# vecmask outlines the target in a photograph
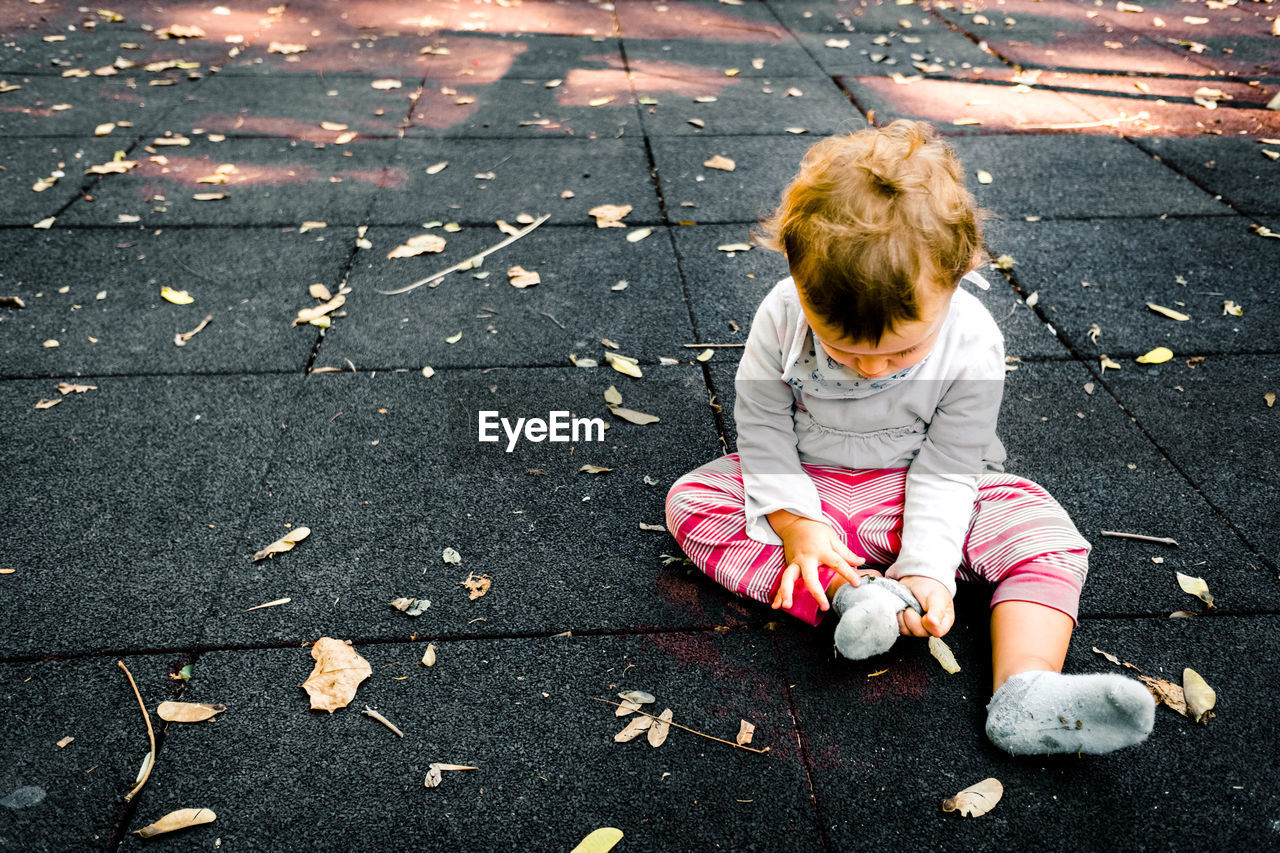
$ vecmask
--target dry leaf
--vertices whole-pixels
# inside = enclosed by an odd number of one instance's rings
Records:
[[[626,716],[634,712],[640,708],[640,704],[629,700],[624,700],[616,709],[615,716],[620,717]]]
[[[1137,363],[1152,364],[1159,364],[1164,363],[1172,359],[1173,355],[1172,351],[1165,347],[1157,347],[1143,355],[1136,358]]]
[[[172,25],[163,29],[156,31],[156,37],[163,39],[177,39],[200,38],[205,37],[205,33],[199,26]]]
[[[457,551],[451,547],[446,547],[442,553],[442,559],[445,564],[461,564],[462,559],[458,551]]]
[[[1122,367],[1120,364],[1110,359],[1108,355],[1102,354],[1100,357],[1100,372],[1104,373],[1107,368],[1118,370]]]
[[[695,357],[698,362],[707,362],[714,356],[715,350],[710,348],[706,348]]]
[[[1232,300],[1225,300],[1223,304],[1223,315],[1242,316],[1243,312],[1242,307],[1238,305]]]
[[[525,270],[522,266],[517,265],[508,268],[507,273],[509,277],[509,283],[513,286],[521,289],[539,284],[541,280],[538,272]]]
[[[310,534],[311,530],[303,525],[292,530],[284,536],[255,553],[254,562],[278,553],[282,553],[292,550],[295,545],[307,538]]]
[[[436,665],[437,655],[435,643],[429,643],[427,648],[422,658],[422,665],[429,667]]]
[[[447,242],[444,238],[434,234],[426,233],[411,238],[405,243],[397,247],[387,254],[387,259],[415,257],[427,253],[438,253],[444,250]]]
[[[301,44],[286,43],[271,41],[268,48],[268,53],[286,55],[298,54],[307,51],[307,45]]]
[[[1207,584],[1202,578],[1189,576],[1176,571],[1177,582],[1183,591],[1200,599],[1210,608],[1215,607],[1213,597],[1209,591]]]
[[[1147,301],[1146,307],[1155,312],[1175,320],[1184,322],[1190,319],[1188,315]]]
[[[613,96],[606,96],[589,99],[588,103],[590,107],[599,107],[605,105],[614,100]]]
[[[109,135],[114,130],[117,125],[113,122],[108,122],[96,126],[94,130],[94,135],[98,137]]]
[[[425,787],[432,788],[438,787],[442,780],[442,771],[462,771],[477,770],[477,767],[444,763],[431,763],[425,781]]]
[[[648,227],[642,227],[631,232],[625,237],[628,242],[634,243],[644,239],[652,233],[652,229]]]
[[[427,167],[426,172],[429,175],[433,175],[437,174],[447,167],[448,163],[447,161],[442,161],[432,165],[432,166]]]
[[[162,286],[160,294],[162,298],[171,303],[179,305],[186,305],[194,302],[194,298],[185,290],[181,291],[175,290],[167,286]]]
[[[609,408],[612,414],[624,420],[634,424],[643,425],[659,422],[660,418],[656,416],[626,408],[615,406],[610,406]]]
[[[402,81],[398,79],[379,79],[371,82],[371,87],[377,90],[390,90],[402,87]]]
[[[613,405],[620,405],[622,402],[622,394],[615,388],[617,387],[611,385],[604,393],[604,398],[607,403]]]
[[[73,393],[84,393],[90,390],[97,390],[97,386],[76,384],[63,381],[57,385],[58,392],[64,396]]]
[[[623,837],[623,832],[617,828],[609,827],[602,827],[593,831],[584,838],[570,853],[608,853]]]
[[[419,616],[429,608],[431,603],[429,599],[405,598],[398,598],[390,601],[390,606],[411,617]]]
[[[606,204],[597,206],[588,211],[588,215],[595,217],[598,228],[615,227],[625,227],[621,220],[632,211],[633,207],[629,205],[618,205]]]
[[[710,168],[731,172],[735,170],[736,166],[735,162],[729,158],[718,154],[703,162],[703,166]]]
[[[213,822],[216,818],[216,814],[210,809],[187,808],[174,811],[167,814],[158,820],[136,831],[142,838],[147,838],[181,829]]]
[[[1144,675],[1137,676],[1146,686],[1158,703],[1162,703],[1177,713],[1187,717],[1187,710],[1185,696],[1182,687],[1167,680],[1155,678]]]
[[[632,702],[642,705],[655,703],[656,699],[653,695],[645,691],[633,689],[623,692],[617,694],[619,698],[624,700],[624,702]]]
[[[643,732],[649,729],[653,722],[652,717],[642,716],[637,716],[630,721],[626,727],[614,736],[614,741],[621,743],[628,742],[636,738]]]
[[[161,702],[155,711],[162,720],[173,722],[186,722],[191,723],[205,721],[226,710],[226,706],[221,704],[193,703],[170,701]]]
[[[491,584],[491,579],[487,574],[478,576],[471,572],[466,580],[459,582],[469,590],[469,599],[473,601],[485,595],[490,590]]]
[[[1194,669],[1184,668],[1183,677],[1183,689],[1189,718],[1198,723],[1207,723],[1209,718],[1214,716],[1211,712],[1216,703],[1216,693]]]
[[[446,338],[445,340],[447,344],[452,344],[456,343],[460,341],[463,335],[464,334],[460,331],[453,335]]]
[[[326,301],[332,298],[332,295],[328,288],[322,283],[315,283],[309,286],[309,295],[314,298]]]
[[[310,696],[311,708],[332,712],[349,704],[353,699],[360,684],[373,674],[369,663],[344,641],[322,636],[313,646],[310,654],[316,662],[311,674],[302,686]]]
[[[737,744],[742,746],[749,745],[752,741],[755,729],[753,724],[745,720],[740,720],[740,728],[735,739]]]
[[[321,305],[306,309],[299,310],[295,319],[292,324],[294,326],[312,322],[321,318],[345,304],[346,298],[345,294],[340,293],[329,301]]]
[[[587,464],[583,464],[578,470],[581,472],[586,472],[592,474],[599,474],[609,472],[613,470],[612,468],[605,467]]]
[[[650,745],[655,748],[660,747],[668,737],[670,730],[669,724],[673,717],[673,711],[670,709],[665,709],[653,723],[651,727],[648,729],[647,738]]]
[[[47,339],[41,344],[45,348],[56,348],[60,346],[59,340],[55,339]]]
[[[349,126],[345,123],[341,123],[328,121],[321,121],[320,126],[322,129],[333,132],[343,131],[347,130]]]
[[[718,245],[716,248],[720,251],[730,253],[744,252],[753,249],[752,245],[748,243],[730,243]]]
[[[36,229],[46,230],[51,228],[55,221],[55,217],[51,216],[34,223],[32,227]]]
[[[990,184],[993,182],[993,178],[991,174],[983,170],[977,170],[976,175],[977,179],[980,184]]]
[[[40,398],[35,405],[36,410],[42,410],[51,408],[59,404],[63,400],[60,398],[48,399]]]
[[[1268,408],[1273,407],[1276,399],[1276,394],[1271,392],[1264,393],[1264,400]]]
[[[76,739],[72,736],[67,736],[57,741],[56,745],[60,748],[64,748]]]
[[[943,800],[942,809],[946,812],[959,811],[962,816],[977,817],[989,812],[1001,799],[1003,792],[1003,785],[996,778],[988,778],[959,792],[956,796]]]
[[[1017,262],[1011,255],[1003,254],[990,263],[992,267],[999,270],[1011,270]]]
[[[960,667],[957,662],[953,654],[945,642],[941,638],[930,636],[928,642],[929,651],[947,672],[953,674],[960,671]]]
[[[642,378],[643,374],[638,365],[638,360],[618,354],[607,351],[605,353],[606,361],[618,372],[637,378]]]

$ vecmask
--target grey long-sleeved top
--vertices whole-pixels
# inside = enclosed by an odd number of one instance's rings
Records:
[[[974,296],[958,286],[931,351],[921,362],[889,376],[870,380],[829,358],[807,326],[794,280],[786,278],[773,288],[756,312],[735,381],[737,440],[746,494],[747,535],[760,542],[782,544],[765,516],[780,509],[825,522],[816,488],[800,463],[858,468],[907,468],[902,548],[888,575],[895,578],[921,574],[944,583],[952,594],[976,494],[976,479],[983,470],[1001,470],[1006,453],[995,433],[1005,374],[1003,336],[991,315]],[[974,272],[964,278],[985,289],[988,282]]]

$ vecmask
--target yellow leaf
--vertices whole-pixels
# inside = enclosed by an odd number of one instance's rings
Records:
[[[611,385],[603,394],[607,404],[620,405],[622,402],[622,394],[615,388],[617,387]]]
[[[708,348],[702,351],[696,358],[697,361],[702,362],[709,361],[714,355],[714,349]]]
[[[105,136],[111,133],[115,129],[116,125],[114,122],[110,122],[97,125],[94,130],[94,135],[98,137]]]
[[[656,416],[617,406],[610,406],[609,408],[612,414],[634,424],[645,425],[652,423],[659,422],[660,418]]]
[[[1118,370],[1121,368],[1121,365],[1112,360],[1106,354],[1100,355],[1100,372],[1104,373],[1107,368]]]
[[[1184,667],[1183,678],[1183,689],[1189,718],[1196,722],[1207,723],[1212,714],[1210,713],[1216,703],[1216,693],[1194,669]]]
[[[608,853],[624,836],[623,831],[610,827],[603,827],[595,830],[586,836],[570,853]]]
[[[960,671],[960,667],[957,662],[953,654],[945,642],[939,638],[930,636],[928,642],[929,651],[947,672],[953,674]]]
[[[990,263],[992,267],[999,270],[1010,270],[1017,262],[1011,255],[1003,254]]]
[[[634,230],[626,236],[626,241],[633,243],[638,242],[646,238],[652,233],[652,228],[645,227]]]
[[[1159,364],[1164,363],[1172,359],[1173,355],[1172,351],[1165,347],[1158,347],[1145,354],[1136,358],[1136,362],[1147,364]]]
[[[643,375],[636,359],[631,358],[606,351],[605,356],[606,361],[618,372],[637,378],[642,378]]]
[[[360,683],[372,675],[370,664],[344,641],[322,636],[313,646],[310,654],[316,662],[310,675],[302,686],[310,697],[310,708],[315,709],[333,711],[346,706],[353,700]]]
[[[1191,318],[1184,313],[1155,304],[1147,301],[1146,307],[1155,312],[1175,320],[1183,322],[1187,321]]]
[[[463,334],[460,330],[459,332],[445,339],[447,344],[453,344],[459,342],[461,339]]]
[[[334,144],[339,145],[344,145],[352,141],[358,137],[358,132],[354,131],[346,131],[339,134],[334,140]]]
[[[1207,584],[1202,578],[1191,576],[1176,572],[1177,581],[1181,589],[1185,592],[1196,597],[1205,602],[1208,607],[1214,607],[1214,599],[1208,588]]]
[[[1225,300],[1223,304],[1223,315],[1242,316],[1243,311],[1241,306],[1238,305],[1231,300]]]
[[[162,720],[174,722],[201,722],[227,710],[224,704],[193,703],[170,701],[164,701],[157,707],[156,713]]]
[[[306,539],[310,534],[311,530],[303,525],[292,530],[287,534],[254,554],[254,562],[266,558],[278,553],[282,553],[292,550],[296,544]]]
[[[194,302],[194,298],[185,290],[181,291],[175,290],[167,286],[162,286],[160,294],[162,298],[171,303],[179,305],[186,305]]]
[[[989,812],[1001,799],[1003,792],[1003,785],[996,778],[988,778],[959,792],[956,796],[943,800],[942,809],[946,812],[959,811],[962,816],[977,817]]]
[[[703,162],[703,166],[710,168],[731,172],[735,170],[736,166],[735,162],[729,158],[718,154]]]
[[[216,818],[216,814],[210,809],[187,808],[171,812],[151,824],[136,831],[142,838],[147,838],[181,829],[213,822]]]
[[[603,106],[615,99],[611,96],[606,97],[601,97],[593,98],[588,101],[589,106],[594,107]]]

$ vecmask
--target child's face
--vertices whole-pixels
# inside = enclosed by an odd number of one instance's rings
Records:
[[[801,305],[815,339],[832,359],[838,363],[854,369],[865,378],[871,379],[892,374],[918,363],[927,356],[936,340],[948,310],[952,291],[939,292],[934,288],[927,293],[921,293],[921,320],[900,324],[895,330],[886,332],[877,345],[845,339],[838,328],[824,321],[813,312],[801,292]]]

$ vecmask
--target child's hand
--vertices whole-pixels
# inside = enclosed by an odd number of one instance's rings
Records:
[[[909,607],[897,614],[900,634],[921,637],[932,636],[941,637],[947,633],[953,625],[955,616],[953,600],[951,595],[943,584],[931,578],[920,576],[907,576],[898,580],[916,596],[924,611],[923,618]]]
[[[820,565],[828,565],[855,587],[860,584],[857,567],[866,561],[848,549],[834,530],[827,524],[795,515],[776,531],[783,541],[784,556],[788,564],[771,605],[774,609],[792,607],[793,589],[798,577],[802,579],[805,587],[818,603],[820,610],[825,611],[829,609],[826,593],[819,578],[818,569]]]

